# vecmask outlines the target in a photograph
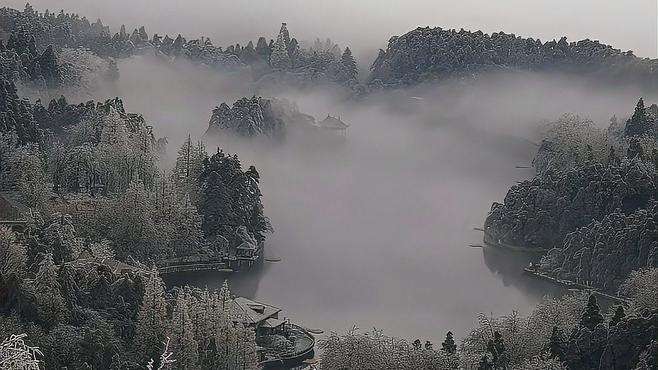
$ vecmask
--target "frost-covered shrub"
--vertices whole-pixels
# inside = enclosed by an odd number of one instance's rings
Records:
[[[479,316],[477,325],[463,340],[460,349],[461,365],[466,368],[477,368],[480,361],[487,353],[490,341],[494,340],[494,333],[500,333],[504,345],[503,364],[509,367],[520,366],[527,360],[540,355],[547,350],[552,330],[556,326],[567,333],[577,324],[587,300],[586,294],[570,295],[561,298],[548,298],[538,304],[534,310],[527,316],[520,316],[517,312],[501,317],[491,317],[484,315]]]
[[[441,370],[457,368],[456,356],[447,354],[440,350],[415,346],[403,339],[384,335],[381,331],[375,330],[371,332],[361,332],[354,328],[343,335],[332,333],[320,343],[323,353],[321,364],[321,369],[351,369],[374,370],[414,370],[418,369],[435,370]]]
[[[0,343],[0,369],[13,370],[38,370],[39,368],[40,362],[38,358],[44,356],[39,349],[40,348],[28,346],[24,341],[26,334],[22,334],[18,335],[12,335]]]
[[[606,132],[596,127],[591,120],[572,114],[566,114],[555,122],[546,123],[542,130],[543,141],[533,161],[534,166],[539,174],[543,174],[549,171],[556,172],[566,171],[589,162],[607,163],[608,153],[608,140]]]

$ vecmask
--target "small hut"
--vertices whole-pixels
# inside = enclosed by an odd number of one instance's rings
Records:
[[[329,114],[326,118],[318,123],[318,127],[324,130],[334,132],[342,136],[346,136],[346,129],[350,126],[344,122],[338,117],[334,117]]]
[[[283,334],[285,331],[285,320],[279,319],[280,308],[264,303],[252,300],[242,297],[236,297],[232,302],[231,309],[234,317],[239,319],[243,325],[254,328],[257,335]]]

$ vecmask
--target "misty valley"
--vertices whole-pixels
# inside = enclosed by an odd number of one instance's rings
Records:
[[[658,61],[590,38],[573,41],[557,33],[548,42],[507,32],[422,25],[413,18],[405,34],[384,27],[380,45],[369,42],[344,19],[354,38],[331,39],[333,27],[295,28],[296,12],[285,20],[258,10],[251,18],[215,26],[225,35],[195,35],[208,12],[233,9],[237,16],[259,2],[211,5],[201,1],[185,10],[170,2],[135,1],[135,14],[118,13],[101,18],[79,1],[56,4],[38,0],[33,5],[0,4],[0,369],[300,369],[347,370],[442,369],[515,370],[658,369]],[[134,23],[142,2],[167,23]],[[116,22],[116,14],[125,15],[129,26]],[[271,32],[253,38],[266,25]]]

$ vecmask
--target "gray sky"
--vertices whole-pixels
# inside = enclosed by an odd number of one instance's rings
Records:
[[[480,29],[488,33],[502,30],[522,36],[538,37],[545,41],[567,35],[571,40],[585,38],[597,39],[623,50],[634,50],[637,56],[657,57],[657,0],[459,0],[232,0],[114,0],[110,1],[90,0],[31,0],[32,5],[42,10],[46,8],[74,11],[93,19],[100,17],[115,28],[123,22],[130,28],[144,23],[150,33],[182,33],[188,36],[211,36],[218,44],[243,43],[260,35],[273,35],[278,31],[279,23],[286,20],[292,33],[303,39],[312,39],[316,37],[330,37],[342,45],[349,44],[361,55],[366,55],[385,45],[390,36],[403,33],[418,26],[440,26],[446,28]],[[20,8],[24,7],[25,0],[1,0],[2,4]]]

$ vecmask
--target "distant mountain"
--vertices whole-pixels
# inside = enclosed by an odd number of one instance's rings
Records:
[[[368,82],[371,87],[398,87],[414,85],[423,82],[463,76],[471,76],[490,71],[556,71],[588,76],[614,83],[639,83],[646,87],[658,88],[658,60],[637,58],[631,51],[623,52],[608,45],[587,39],[575,42],[568,42],[566,36],[557,41],[543,42],[537,39],[525,38],[501,32],[489,35],[479,31],[475,32],[450,30],[426,27],[416,29],[401,36],[392,37],[386,50],[380,50],[379,54],[372,66]]]

